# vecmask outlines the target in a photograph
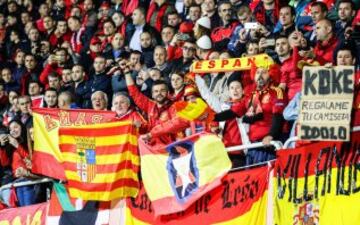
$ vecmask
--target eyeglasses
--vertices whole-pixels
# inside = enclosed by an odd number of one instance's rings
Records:
[[[197,49],[190,47],[184,46],[182,49],[186,51],[194,51]]]

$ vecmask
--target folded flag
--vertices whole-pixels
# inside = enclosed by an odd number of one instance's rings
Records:
[[[124,122],[114,122],[102,124],[87,125],[76,127],[65,127],[59,129],[59,146],[62,154],[63,164],[65,171],[65,175],[68,182],[70,196],[74,198],[78,197],[85,200],[91,200],[108,201],[121,198],[130,197],[135,197],[138,192],[138,178],[137,174],[139,167],[139,158],[137,150],[137,131],[129,120]]]
[[[201,133],[189,137],[183,140],[171,144],[167,146],[149,146],[139,139],[139,147],[141,158],[141,172],[145,189],[149,196],[156,215],[165,215],[185,210],[187,208],[204,194],[221,184],[221,180],[231,168],[231,163],[229,159],[225,148],[220,138],[215,135],[206,133]]]
[[[80,125],[102,123],[115,120],[115,112],[88,110],[65,110],[41,108],[35,108],[33,111],[34,135],[34,151],[32,155],[32,173],[40,174],[58,179],[65,180],[64,169],[62,165],[62,156],[59,147],[59,142],[58,133],[59,127],[80,126]]]

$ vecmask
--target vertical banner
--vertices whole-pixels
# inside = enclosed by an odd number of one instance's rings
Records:
[[[304,67],[303,72],[302,96],[301,99],[299,120],[298,135],[301,140],[320,140],[343,141],[349,141],[350,137],[350,126],[354,87],[354,66],[338,66],[336,67]]]
[[[236,224],[257,225],[266,225],[267,202],[268,196],[267,192],[268,186],[268,180],[269,170],[267,165],[260,167],[247,170],[231,172],[224,177],[221,185],[204,195],[186,210],[178,213],[156,217],[154,211],[153,205],[146,193],[142,184],[139,195],[134,199],[127,199],[126,220],[126,225],[143,225],[147,224],[168,225],[178,225],[191,224],[204,225],[213,224],[232,225]]]
[[[360,145],[360,133],[352,133],[351,142],[342,143],[338,142],[321,142],[290,150],[281,150],[277,152],[278,158],[276,162],[273,180],[275,193],[274,194],[274,216],[275,224],[280,225],[301,225],[306,224],[319,225],[351,225],[360,224]]]
[[[24,207],[6,209],[0,211],[0,224],[3,225],[16,225],[34,225],[45,225],[45,221],[47,212],[47,208],[48,204],[47,202],[43,203]]]

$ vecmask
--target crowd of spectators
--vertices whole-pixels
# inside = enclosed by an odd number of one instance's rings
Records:
[[[32,107],[71,109],[113,110],[119,119],[131,119],[140,130],[140,138],[151,143],[161,143],[166,144],[198,132],[205,131],[216,133],[222,138],[226,147],[263,141],[266,146],[273,140],[285,141],[289,136],[294,136],[301,95],[302,69],[303,65],[320,65],[331,66],[344,65],[359,66],[360,25],[359,0],[325,0],[321,1],[303,0],[222,0],[22,0],[0,0],[0,186],[39,177],[31,172],[31,151],[33,147],[33,136]],[[269,66],[252,66],[250,71],[216,72],[201,75],[188,73],[192,64],[196,60],[224,59],[262,54],[267,53],[277,64]],[[199,98],[206,102],[215,113],[211,119],[209,114],[201,115],[196,121],[190,122],[177,116],[174,103],[184,101],[201,104]],[[248,149],[246,156],[242,151],[229,154],[234,166],[249,165],[276,158],[272,148]],[[33,185],[16,188],[17,206],[23,206],[43,200],[43,186]],[[11,189],[0,192],[0,202],[5,206],[12,206]],[[355,82],[354,114],[358,113],[360,99],[357,94],[359,77],[356,71]],[[360,116],[353,115],[352,125],[358,125]]]

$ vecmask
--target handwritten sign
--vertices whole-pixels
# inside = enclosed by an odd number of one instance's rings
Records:
[[[251,70],[251,63],[254,63],[258,67],[268,67],[274,63],[271,57],[266,54],[257,55],[248,57],[236,58],[226,59],[210,60],[196,61],[192,64],[191,68],[191,72],[198,73],[203,73],[224,72]]]
[[[354,67],[350,66],[340,66],[331,68],[323,67],[304,67],[303,72],[302,97],[301,99],[299,120],[298,135],[301,140],[321,140],[344,141],[349,141],[350,135],[350,130],[351,112],[353,99],[354,83]]]

